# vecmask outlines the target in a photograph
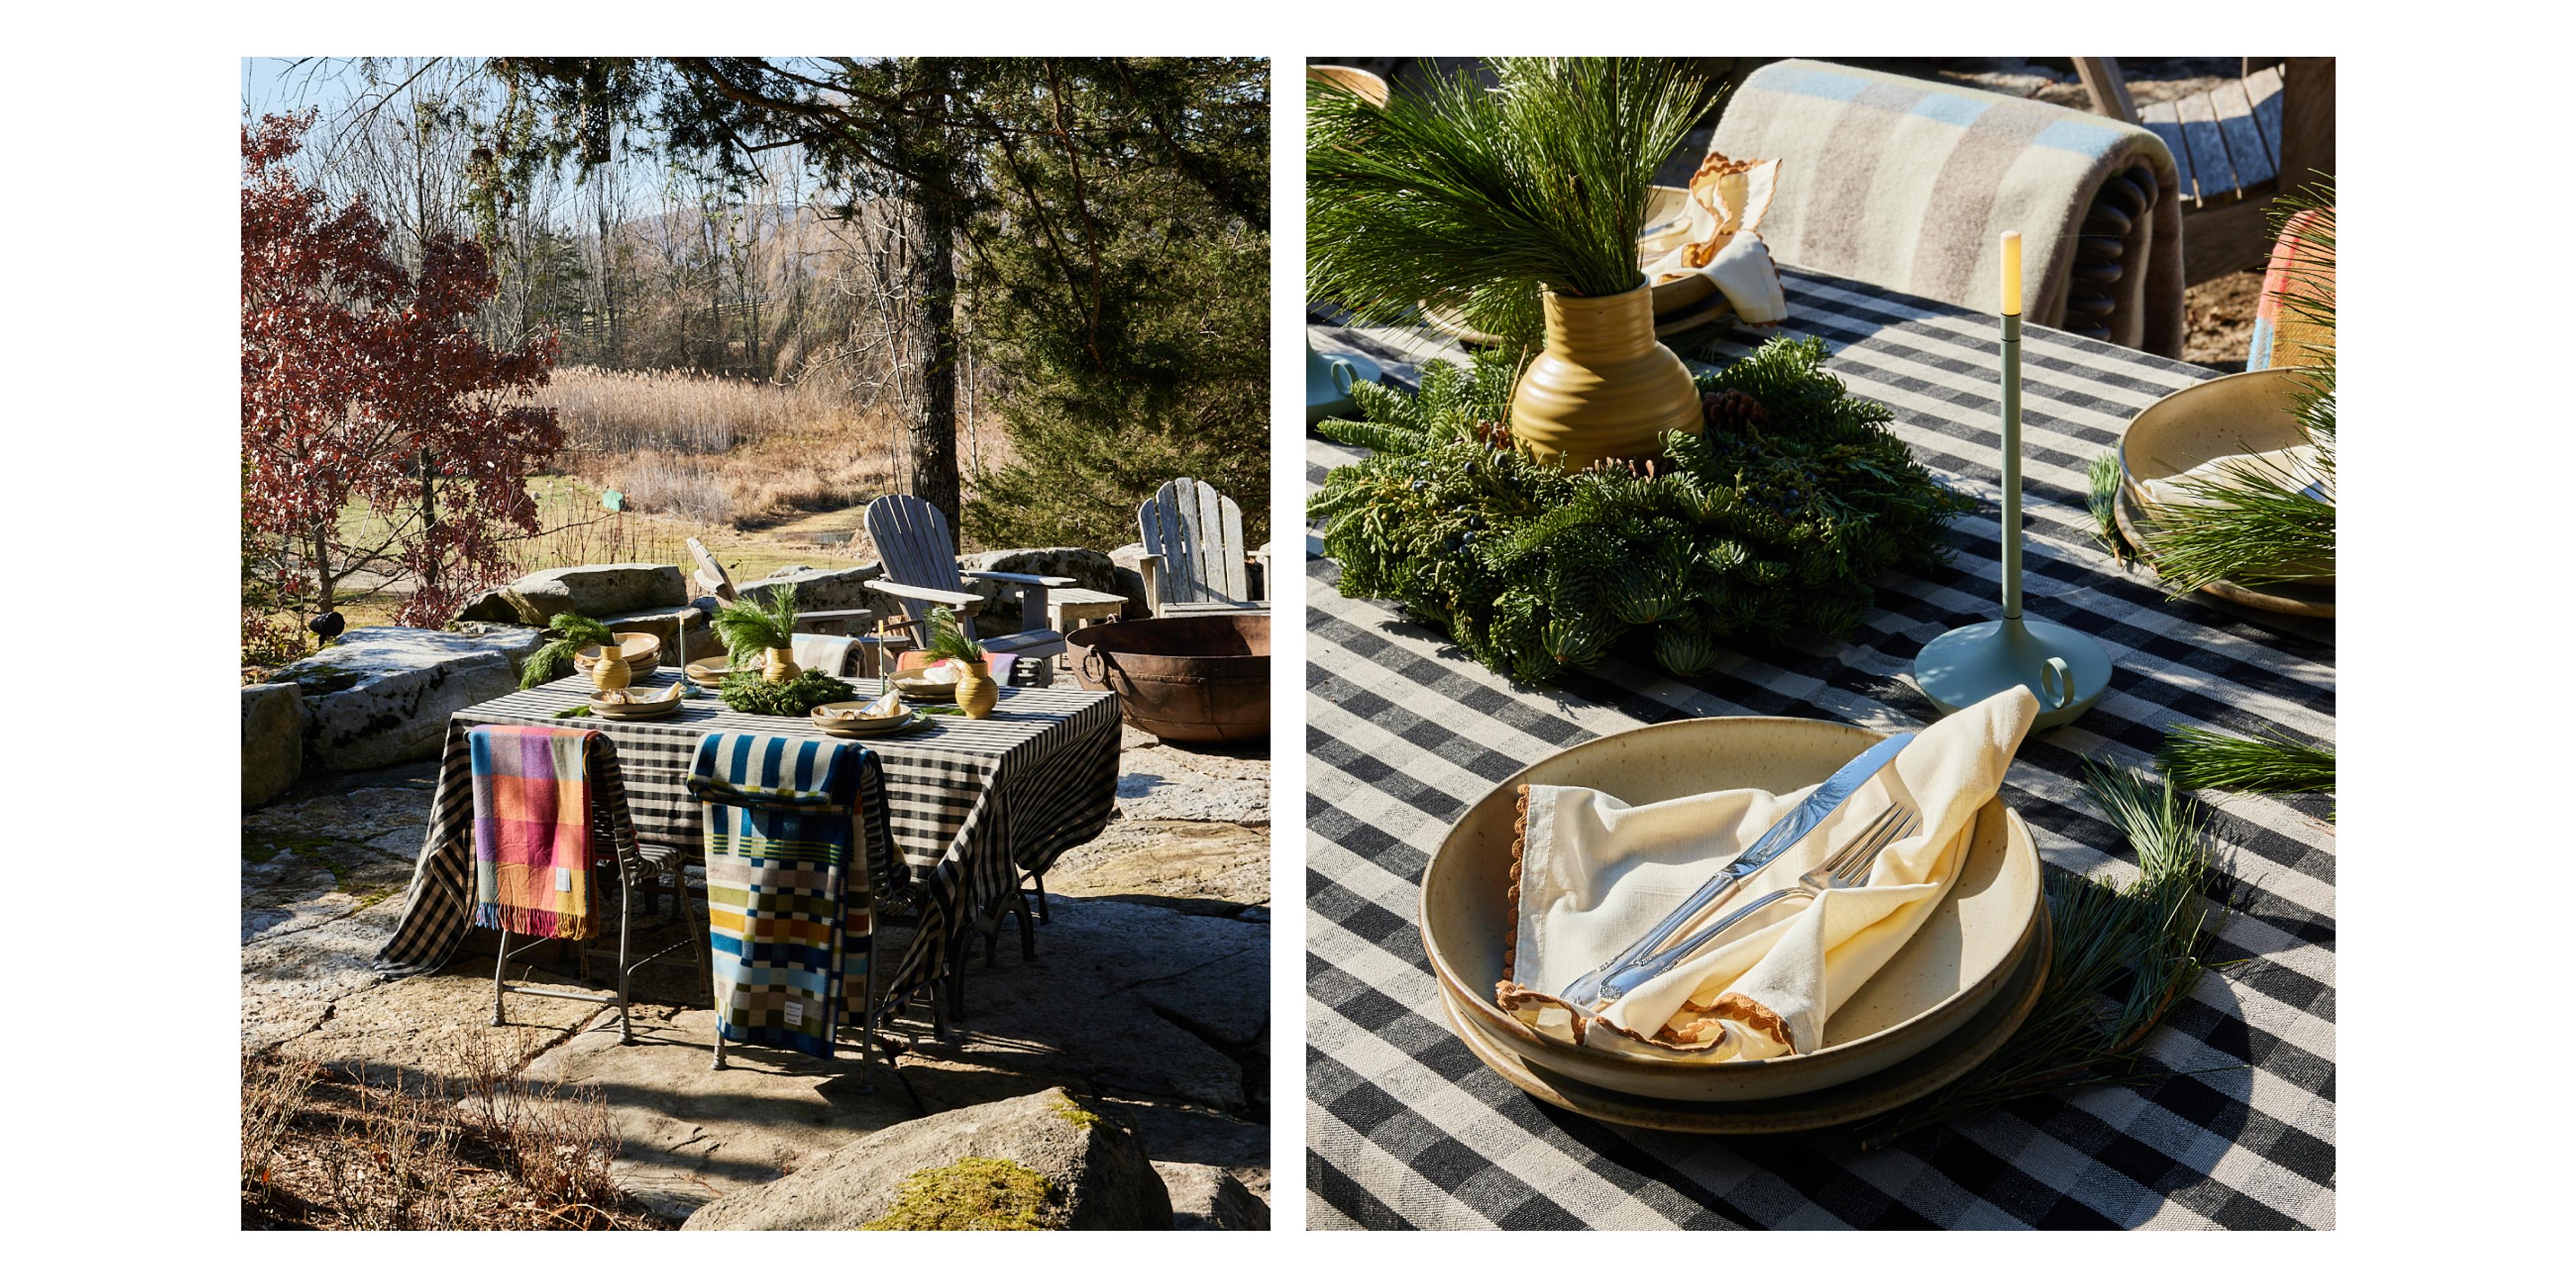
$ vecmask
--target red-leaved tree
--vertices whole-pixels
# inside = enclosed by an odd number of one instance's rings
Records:
[[[525,481],[563,441],[553,410],[527,404],[547,381],[558,347],[552,331],[509,350],[480,341],[466,325],[498,285],[482,246],[447,234],[427,239],[416,275],[392,258],[386,229],[359,198],[336,210],[322,191],[301,181],[290,165],[315,117],[309,114],[269,117],[242,131],[241,254],[241,393],[245,544],[273,549],[281,602],[331,611],[347,578],[362,571],[400,576],[415,590],[396,620],[411,626],[447,621],[467,594],[506,573],[499,542],[537,530],[537,511]]]

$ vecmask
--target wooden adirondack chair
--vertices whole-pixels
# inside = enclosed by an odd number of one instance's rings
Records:
[[[959,569],[957,549],[945,516],[925,501],[911,496],[887,495],[868,504],[862,523],[890,576],[866,583],[869,588],[902,600],[909,618],[882,625],[909,631],[915,648],[927,646],[928,614],[934,606],[952,607],[971,638],[976,635],[972,616],[985,597],[965,589],[963,580],[970,579],[1018,588],[1022,629],[1015,633],[977,640],[989,651],[1013,653],[1031,665],[1033,686],[1051,685],[1053,658],[1066,650],[1063,634],[1048,627],[1047,591],[1077,584],[1070,578]]]
[[[2328,57],[2245,59],[2240,79],[2172,101],[2135,106],[2116,58],[2075,58],[2077,70],[2097,113],[2144,126],[2164,140],[2174,158],[2181,182],[2186,285],[2195,285],[2229,273],[2262,266],[2273,244],[2267,216],[2272,197],[2313,184],[2335,170],[2335,59]]]
[[[806,635],[844,637],[854,636],[873,643],[875,636],[861,636],[858,630],[873,621],[873,611],[866,609],[805,610],[796,614],[800,638]],[[727,571],[700,540],[692,536],[685,543],[698,564],[693,576],[697,585],[720,606],[731,606],[740,596]],[[864,653],[868,666],[861,674],[873,675],[873,653]]]
[[[1265,596],[1270,584],[1270,563],[1267,545],[1246,559],[1240,506],[1203,480],[1179,478],[1167,482],[1137,512],[1145,553],[1140,565],[1150,616],[1266,610],[1267,602],[1249,598],[1246,565],[1257,561],[1262,567]]]

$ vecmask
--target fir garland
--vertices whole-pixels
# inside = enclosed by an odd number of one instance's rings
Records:
[[[1574,473],[1510,447],[1507,411],[1515,373],[1509,357],[1481,354],[1469,371],[1440,360],[1424,364],[1416,396],[1366,382],[1353,390],[1365,421],[1324,421],[1316,432],[1374,455],[1333,471],[1308,508],[1326,526],[1322,550],[1340,565],[1343,594],[1398,600],[1411,615],[1441,627],[1485,667],[1536,685],[1614,656],[1649,656],[1671,673],[1692,677],[1713,670],[1729,641],[1773,641],[1804,631],[1842,639],[1857,630],[1874,601],[1873,582],[1892,571],[1929,572],[1951,555],[1946,521],[1974,504],[1932,478],[1887,429],[1893,418],[1885,406],[1855,398],[1824,367],[1823,341],[1782,337],[1719,373],[1698,375],[1708,421],[1703,433],[1668,435],[1665,459],[1640,467],[1613,463]]]

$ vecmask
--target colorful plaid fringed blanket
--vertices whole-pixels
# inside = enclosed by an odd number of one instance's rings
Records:
[[[613,745],[597,732],[553,727],[500,725],[474,728],[470,735],[474,819],[475,925],[543,938],[588,939],[598,932],[595,842],[605,834],[623,861],[635,859],[635,843]]]
[[[863,846],[894,843],[880,808],[869,818],[861,787],[875,753],[855,744],[779,735],[728,733],[705,736],[687,784],[704,813],[705,859],[718,1016],[726,1041],[781,1047],[830,1060],[839,1024],[859,1024],[865,1004],[874,907]]]

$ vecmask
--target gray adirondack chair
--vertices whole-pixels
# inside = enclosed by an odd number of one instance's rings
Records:
[[[1253,561],[1262,565],[1264,593],[1270,584],[1270,560],[1267,545],[1246,558],[1240,506],[1204,481],[1183,477],[1166,482],[1137,512],[1145,552],[1139,568],[1146,586],[1148,613],[1153,616],[1267,610],[1267,602],[1250,599],[1246,566]]]
[[[889,495],[869,503],[862,521],[889,576],[866,583],[869,588],[902,600],[909,616],[908,629],[915,648],[927,646],[928,614],[935,605],[953,608],[970,637],[975,637],[973,614],[985,597],[965,589],[964,580],[971,579],[1018,590],[1022,629],[1013,633],[978,640],[988,651],[1013,653],[1032,666],[1032,683],[1040,688],[1052,683],[1052,659],[1066,650],[1063,634],[1047,627],[1047,591],[1077,584],[1070,578],[959,569],[957,549],[945,516],[925,501],[911,496]]]

